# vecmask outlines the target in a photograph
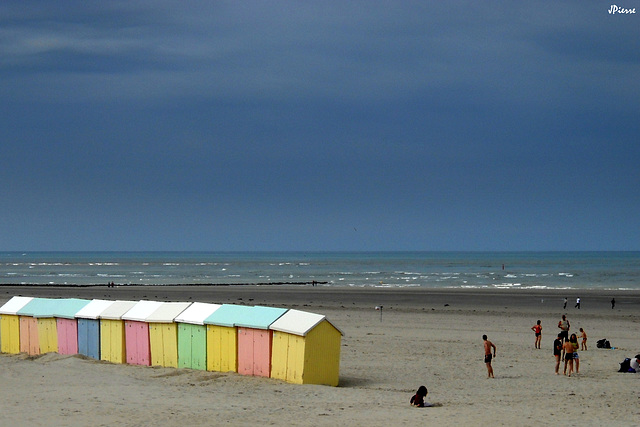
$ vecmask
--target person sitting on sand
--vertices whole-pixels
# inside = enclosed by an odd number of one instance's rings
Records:
[[[573,346],[571,342],[567,339],[563,344],[564,358],[564,369],[563,374],[567,376],[567,367],[569,367],[569,371],[568,376],[570,377],[573,370]]]
[[[537,319],[537,323],[531,328],[534,332],[535,333],[535,337],[534,348],[539,349],[541,348],[541,332],[542,330],[541,321]]]
[[[424,401],[428,393],[427,387],[423,385],[418,388],[418,389],[415,395],[411,397],[410,402],[411,406],[420,407],[429,407],[433,406],[433,405]]]
[[[484,361],[486,365],[488,374],[488,378],[494,378],[494,374],[492,366],[492,358],[491,349],[493,349],[493,357],[497,356],[496,355],[496,346],[492,342],[488,340],[487,335],[483,335],[484,347]]]
[[[587,335],[583,328],[579,328],[580,333],[580,337],[582,338],[581,346],[581,350],[587,351]]]

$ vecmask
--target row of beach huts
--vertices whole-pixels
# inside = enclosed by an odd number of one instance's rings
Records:
[[[97,360],[138,365],[184,368],[276,378],[290,383],[338,385],[341,340],[343,333],[323,315],[293,309],[225,304],[143,301],[121,301],[73,299],[55,299],[14,296],[0,308],[0,349],[2,353],[37,355],[52,352],[69,355],[80,354]]]

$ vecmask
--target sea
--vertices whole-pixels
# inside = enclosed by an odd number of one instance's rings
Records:
[[[640,290],[640,252],[0,252],[0,284],[77,285],[97,285],[111,283],[122,285],[169,285],[288,284],[336,287],[389,287],[528,289],[587,289]]]

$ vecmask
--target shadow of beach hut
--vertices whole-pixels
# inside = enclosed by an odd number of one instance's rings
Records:
[[[178,368],[178,328],[174,320],[177,316],[189,307],[192,303],[176,302],[164,302],[145,319],[149,326],[149,337],[150,343],[151,365],[155,366]]]
[[[249,311],[247,315],[237,321],[238,333],[238,373],[245,375],[266,377],[270,377],[271,365],[272,337],[273,333],[269,328],[270,325],[287,312],[287,309],[269,307],[255,306]]]
[[[178,326],[178,367],[199,370],[206,370],[207,366],[207,352],[206,343],[207,331],[203,321],[222,306],[219,304],[212,304],[195,302],[174,319]]]
[[[30,297],[14,296],[1,307],[0,308],[0,352],[4,353],[15,354],[20,353],[20,318],[17,312],[34,298]]]
[[[249,316],[252,307],[228,304],[224,304],[203,321],[207,326],[207,370],[221,372],[237,372],[238,363],[237,346],[237,332],[236,323]]]
[[[42,298],[34,298],[17,312],[20,317],[20,351],[33,356],[58,351],[58,343],[56,321],[54,315],[55,307],[59,300]]]
[[[58,354],[71,355],[78,354],[78,323],[75,315],[85,306],[90,303],[90,300],[69,298],[56,300],[57,302],[54,306],[53,315],[56,321],[56,326],[58,346]]]
[[[337,386],[339,379],[340,347],[343,332],[327,320],[324,315],[317,314],[291,309],[270,325],[270,329],[274,331],[273,340],[271,377],[298,384],[321,384],[333,386]]]
[[[126,345],[125,324],[121,317],[136,305],[136,301],[126,301],[116,300],[99,315],[100,323],[100,359],[114,363],[126,363]]]
[[[128,364],[151,366],[149,326],[145,319],[163,303],[152,301],[139,301],[126,313],[122,317],[125,323],[126,360]]]
[[[78,333],[77,341],[78,343],[78,354],[84,355],[91,358],[98,360],[100,359],[100,326],[99,315],[107,308],[115,302],[113,301],[94,299],[76,313]]]

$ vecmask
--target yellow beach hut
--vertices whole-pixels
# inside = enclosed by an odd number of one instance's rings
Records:
[[[126,363],[125,328],[125,324],[122,318],[136,303],[135,301],[127,301],[117,300],[107,308],[99,314],[100,324],[100,359],[114,363]]]
[[[16,354],[20,353],[20,322],[17,312],[21,309],[33,299],[32,297],[14,296],[1,307],[0,308],[0,352],[5,353]]]
[[[333,386],[337,386],[339,381],[340,347],[343,333],[323,315],[291,309],[270,325],[269,329],[273,330],[271,377],[298,384],[321,384]]]
[[[151,366],[171,367],[178,368],[178,326],[173,320],[191,305],[191,303],[177,302],[163,302],[160,306],[147,317],[146,321],[149,325],[149,334],[151,361]]]
[[[203,321],[207,326],[207,371],[230,372],[237,372],[238,366],[238,354],[237,350],[238,338],[236,324],[241,321],[250,317],[252,307],[228,304],[223,305]]]

